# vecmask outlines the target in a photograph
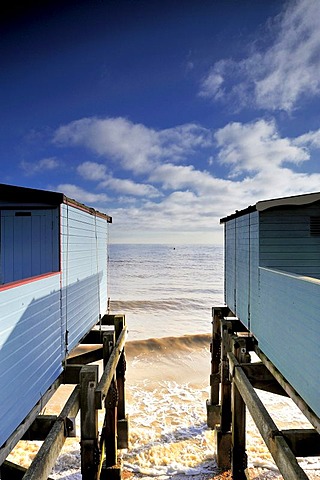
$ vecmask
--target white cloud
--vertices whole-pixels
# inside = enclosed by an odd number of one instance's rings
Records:
[[[77,168],[78,173],[82,176],[82,177],[92,181],[100,181],[105,178],[107,174],[107,170],[106,165],[99,163],[87,161],[80,164]]]
[[[141,203],[130,204],[126,201],[125,206],[112,208],[110,212],[114,220],[111,236],[116,241],[130,241],[143,242],[147,241],[160,242],[176,241],[189,243],[196,242],[222,242],[223,231],[219,223],[220,218],[233,213],[236,209],[240,210],[263,199],[306,193],[319,190],[320,180],[320,174],[297,173],[284,166],[280,163],[270,168],[263,168],[249,176],[240,180],[215,178],[207,172],[202,172],[191,166],[172,165],[164,165],[153,172],[152,181],[161,184],[162,188],[173,189],[166,195],[155,199],[145,196],[141,198]]]
[[[319,190],[320,174],[299,173],[289,168],[290,164],[294,165],[309,160],[307,143],[318,139],[318,132],[309,132],[302,142],[298,145],[297,139],[282,138],[274,121],[259,120],[249,124],[233,123],[215,132],[218,149],[218,158],[226,163],[233,172],[250,172],[244,177],[216,178],[208,172],[197,170],[194,166],[177,165],[170,163],[157,166],[148,178],[150,182],[160,185],[162,189],[167,190],[167,195],[157,202],[150,200],[142,204],[139,209],[130,206],[126,212],[113,212],[114,217],[119,216],[120,223],[125,222],[126,228],[138,235],[138,231],[148,231],[155,242],[156,234],[160,238],[170,240],[173,230],[180,242],[191,238],[195,241],[222,241],[222,232],[219,222],[220,218],[254,204],[259,200],[306,193]]]
[[[294,143],[298,145],[302,145],[309,146],[309,148],[313,148],[316,149],[320,148],[320,129],[316,131],[311,131],[298,137],[294,140]]]
[[[259,120],[255,122],[247,124],[242,124],[238,122],[231,123],[216,131],[214,136],[220,151],[218,157],[221,163],[229,165],[233,168],[231,175],[237,175],[244,172],[257,172],[267,170],[271,170],[282,165],[287,162],[295,164],[305,161],[309,159],[309,155],[307,151],[294,144],[293,140],[286,138],[281,138],[278,132],[274,121]]]
[[[159,148],[157,144],[157,137],[156,132],[140,124],[135,124],[123,118],[111,118],[101,119],[93,117],[91,118],[85,118],[72,122],[68,125],[62,126],[56,131],[54,139],[55,143],[66,145],[75,145],[84,146],[104,157],[110,158],[115,161],[121,162],[123,168],[138,172],[152,169],[152,158],[159,153]]]
[[[280,110],[291,111],[299,106],[299,100],[304,97],[318,96],[320,92],[320,31],[319,27],[320,9],[320,2],[315,0],[299,0],[286,3],[286,10],[275,18],[270,36],[272,43],[270,47],[260,51],[255,51],[247,57],[237,62],[231,59],[223,59],[215,63],[201,85],[200,95],[216,100],[221,99],[236,103],[238,108],[253,103],[259,108],[270,110]]]
[[[169,164],[163,164],[156,168],[150,177],[150,181],[161,184],[164,189],[177,190],[190,190],[195,192],[198,194],[208,194],[214,189],[216,193],[223,190],[225,184],[223,180],[216,178],[207,172],[198,170],[192,165],[184,166]]]
[[[204,78],[202,82],[201,87],[199,94],[204,97],[210,97],[215,99],[219,99],[223,95],[223,91],[222,87],[224,82],[224,76],[226,64],[226,61],[220,61],[215,64],[210,71],[208,75]]]
[[[162,196],[159,192],[155,187],[151,185],[133,182],[132,180],[128,179],[121,179],[110,176],[99,184],[99,188],[108,188],[113,191],[122,195],[128,195],[140,197],[145,197],[149,198]]]
[[[20,167],[25,171],[26,175],[31,176],[45,171],[52,170],[58,168],[59,164],[58,160],[54,157],[49,157],[40,160],[36,162],[31,162],[23,161],[20,163]]]
[[[88,205],[95,204],[101,202],[105,202],[108,200],[108,196],[103,193],[97,194],[89,192],[75,185],[71,184],[60,184],[57,186],[57,190],[63,193],[69,197],[77,201]]]
[[[212,140],[209,130],[194,124],[187,124],[168,129],[157,131],[140,124],[135,124],[124,118],[109,118],[101,119],[93,117],[81,119],[59,128],[55,133],[54,140],[55,144],[84,146],[108,160],[120,163],[123,168],[138,174],[149,172],[161,161],[167,160],[174,161],[180,161],[199,148],[209,146]]]
[[[320,174],[297,173],[294,169],[295,165],[308,161],[311,149],[319,144],[319,132],[309,132],[296,138],[282,137],[274,120],[261,119],[250,123],[231,123],[214,132],[212,140],[207,130],[192,124],[155,132],[155,136],[150,135],[157,148],[146,150],[144,155],[150,168],[138,177],[145,179],[144,183],[135,182],[130,178],[115,178],[103,157],[100,162],[84,162],[78,166],[77,172],[86,180],[95,182],[95,193],[90,193],[73,185],[60,185],[59,189],[68,195],[86,204],[102,205],[108,200],[108,212],[114,219],[112,238],[123,240],[125,235],[128,241],[170,241],[174,238],[178,241],[194,241],[205,242],[222,241],[222,230],[219,224],[219,219],[260,200],[264,199],[310,192],[319,189]],[[224,164],[230,171],[229,178],[218,178],[208,171],[199,169],[194,165],[177,164],[180,158],[211,144],[214,139],[215,146],[210,153],[210,164]],[[82,125],[83,130],[78,140],[74,137],[71,144],[83,145],[85,138],[107,155],[94,135]],[[128,158],[124,155],[121,144],[118,150],[114,144],[113,148],[121,157],[120,166],[123,170],[127,165]],[[70,124],[69,134],[75,135],[74,125]],[[146,127],[140,126],[144,132],[150,131]],[[174,160],[169,160],[171,152]],[[129,131],[133,124],[128,123]],[[97,128],[102,128],[98,121]]]
[[[258,106],[265,108],[291,110],[296,106],[299,100],[304,95],[311,96],[320,94],[320,79],[319,75],[320,63],[320,32],[319,28],[320,8],[320,2],[313,0],[299,0],[301,1],[288,3],[288,8],[282,19],[278,36],[273,46],[261,57],[264,70],[262,77],[256,79],[256,98]]]
[[[107,173],[106,165],[88,161],[79,165],[77,168],[78,173],[87,180],[95,181],[99,181],[98,188],[101,189],[106,188],[122,195],[131,195],[140,197],[144,196],[149,197],[157,197],[161,195],[157,189],[154,186],[142,183],[135,182],[130,179],[122,179],[116,178],[112,175]]]

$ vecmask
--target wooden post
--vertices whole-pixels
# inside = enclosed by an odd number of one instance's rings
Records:
[[[217,463],[220,469],[227,470],[231,467],[231,459],[230,455],[231,447],[231,423],[232,419],[231,412],[231,384],[229,376],[229,365],[227,355],[229,348],[229,335],[227,319],[222,319],[220,322],[221,353],[220,364],[221,400],[220,415],[220,426],[215,428],[215,435],[217,454]]]
[[[98,379],[98,365],[90,365],[82,367],[80,374],[80,398],[81,420],[81,471],[83,480],[97,480],[98,478],[99,455],[98,442],[98,418],[97,411],[95,407],[95,390]]]
[[[221,422],[220,426],[223,433],[229,432],[231,428],[232,419],[231,410],[231,384],[229,372],[229,364],[227,354],[230,349],[230,341],[229,337],[231,333],[228,328],[227,320],[221,322],[221,368],[220,366],[221,372]]]
[[[121,479],[121,470],[118,465],[117,450],[117,416],[118,394],[117,384],[115,376],[114,374],[105,400],[105,417],[101,437],[102,449],[105,454],[105,460],[101,472],[100,479]],[[103,334],[104,354],[104,366],[107,367],[108,361],[112,354],[113,348],[115,344],[115,332],[107,332]]]
[[[124,351],[123,349],[117,367],[116,371],[118,394],[119,394],[118,403],[118,420],[125,419],[125,390],[124,386],[125,378],[126,363]],[[124,316],[120,316],[115,318],[115,340],[117,341],[120,335],[123,330],[125,325],[124,320]]]
[[[118,394],[114,375],[105,400],[105,417],[103,431],[103,437],[105,445],[105,467],[112,467],[117,464],[117,414]],[[115,334],[112,332],[104,334],[104,344],[107,340],[110,349],[104,352],[105,356],[104,358],[105,368],[111,355],[115,342]]]
[[[210,345],[211,357],[210,391],[210,399],[206,402],[207,412],[207,424],[209,428],[215,428],[216,424],[220,424],[220,414],[219,395],[221,378],[220,377],[221,349],[221,321],[224,316],[228,314],[229,310],[228,307],[212,307],[212,341]]]
[[[128,438],[128,416],[126,415],[125,404],[125,383],[126,361],[125,352],[123,348],[119,361],[116,372],[118,395],[117,418],[117,426],[118,436],[117,441],[118,449],[124,449],[128,448],[129,439]],[[121,334],[125,327],[125,316],[119,316],[115,318],[115,330],[116,342]]]
[[[246,480],[245,470],[247,467],[246,440],[246,408],[245,403],[234,381],[232,383],[232,438],[231,461],[232,474],[234,480]],[[246,338],[235,338],[233,342],[233,353],[239,362],[240,363],[244,360],[248,361],[246,345]]]

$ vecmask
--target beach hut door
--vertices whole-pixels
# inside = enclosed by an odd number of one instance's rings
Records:
[[[37,210],[1,210],[1,284],[22,280],[28,278],[59,270],[58,216],[57,209]]]

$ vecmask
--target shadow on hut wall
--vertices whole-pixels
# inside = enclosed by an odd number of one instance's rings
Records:
[[[101,270],[98,274],[91,275],[60,290],[60,272],[45,276],[11,288],[3,289],[0,293],[2,309],[0,339],[0,426],[0,446],[4,443],[26,416],[62,371],[62,366],[67,350],[71,351],[98,320],[100,311],[99,287],[103,279],[103,274]],[[68,344],[66,346],[66,333],[68,329]]]

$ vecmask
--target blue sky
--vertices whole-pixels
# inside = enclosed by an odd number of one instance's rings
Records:
[[[1,182],[11,184],[58,191],[114,217],[109,240],[114,243],[220,243],[223,236],[220,218],[264,199],[320,191],[320,31],[319,26],[320,4],[319,0],[210,0],[195,1],[175,0],[79,1],[57,2],[46,1],[44,6],[31,6],[10,10],[1,18],[0,43],[1,65],[0,101],[2,117],[0,136]]]

